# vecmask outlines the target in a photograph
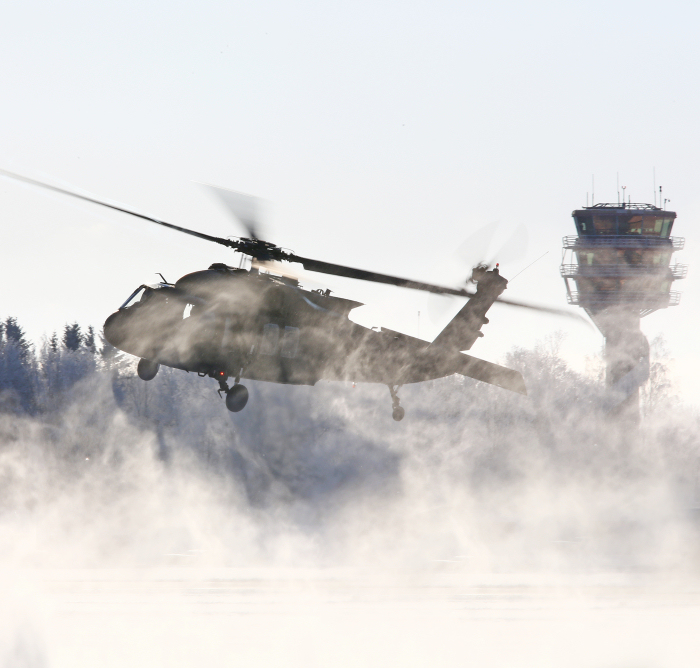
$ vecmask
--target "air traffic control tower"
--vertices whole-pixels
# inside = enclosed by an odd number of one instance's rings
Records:
[[[569,303],[583,307],[605,337],[606,381],[610,414],[623,418],[621,424],[639,424],[639,387],[649,378],[649,344],[640,329],[640,318],[660,309],[679,304],[681,294],[671,289],[675,280],[685,278],[688,266],[671,263],[672,254],[684,248],[684,239],[670,236],[676,213],[648,204],[622,202],[617,204],[601,203],[572,212],[578,235],[563,238],[564,254],[560,271],[565,281]]]

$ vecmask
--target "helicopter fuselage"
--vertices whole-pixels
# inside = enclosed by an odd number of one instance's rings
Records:
[[[369,329],[351,321],[347,314],[362,303],[332,296],[328,292],[304,290],[294,279],[213,264],[210,269],[188,274],[172,285],[142,286],[125,305],[107,319],[104,326],[105,338],[118,349],[159,364],[218,378],[232,377],[288,384],[313,385],[320,380],[341,380],[395,385],[432,379],[459,372],[467,356],[452,351],[430,348],[429,343],[394,331]]]

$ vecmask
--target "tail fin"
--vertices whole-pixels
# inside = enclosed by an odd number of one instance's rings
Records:
[[[486,313],[498,297],[506,288],[508,281],[499,275],[498,268],[488,271],[482,271],[478,282],[476,293],[442,331],[430,345],[457,351],[469,350],[477,339],[482,336],[481,327],[488,322]]]

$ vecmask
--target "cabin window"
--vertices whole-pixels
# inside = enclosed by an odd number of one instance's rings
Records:
[[[280,353],[282,357],[289,358],[294,358],[297,354],[299,343],[299,328],[286,326],[283,338],[281,345],[281,349]]]
[[[277,324],[269,323],[264,326],[260,350],[260,353],[264,355],[273,355],[277,352],[279,340],[279,327]]]
[[[191,316],[191,312],[193,308],[193,304],[192,304],[187,303],[184,309],[183,315],[183,319],[187,319]]]

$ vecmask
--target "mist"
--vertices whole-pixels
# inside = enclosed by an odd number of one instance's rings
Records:
[[[543,340],[534,350],[513,349],[502,362],[523,372],[530,396],[524,397],[459,376],[402,387],[403,423],[392,421],[390,393],[382,386],[321,382],[311,388],[247,382],[251,398],[243,413],[230,414],[216,393],[216,381],[165,368],[148,384],[136,378],[134,358],[83,345],[72,350],[46,342],[35,351],[4,340],[0,427],[0,586],[2,590],[0,661],[9,666],[144,665],[447,665],[646,666],[691,665],[697,643],[689,629],[698,619],[698,413],[673,395],[662,340],[652,345],[652,376],[644,391],[641,435],[620,441],[608,427],[600,360],[592,359],[587,374],[574,372],[560,356],[561,335]]]

